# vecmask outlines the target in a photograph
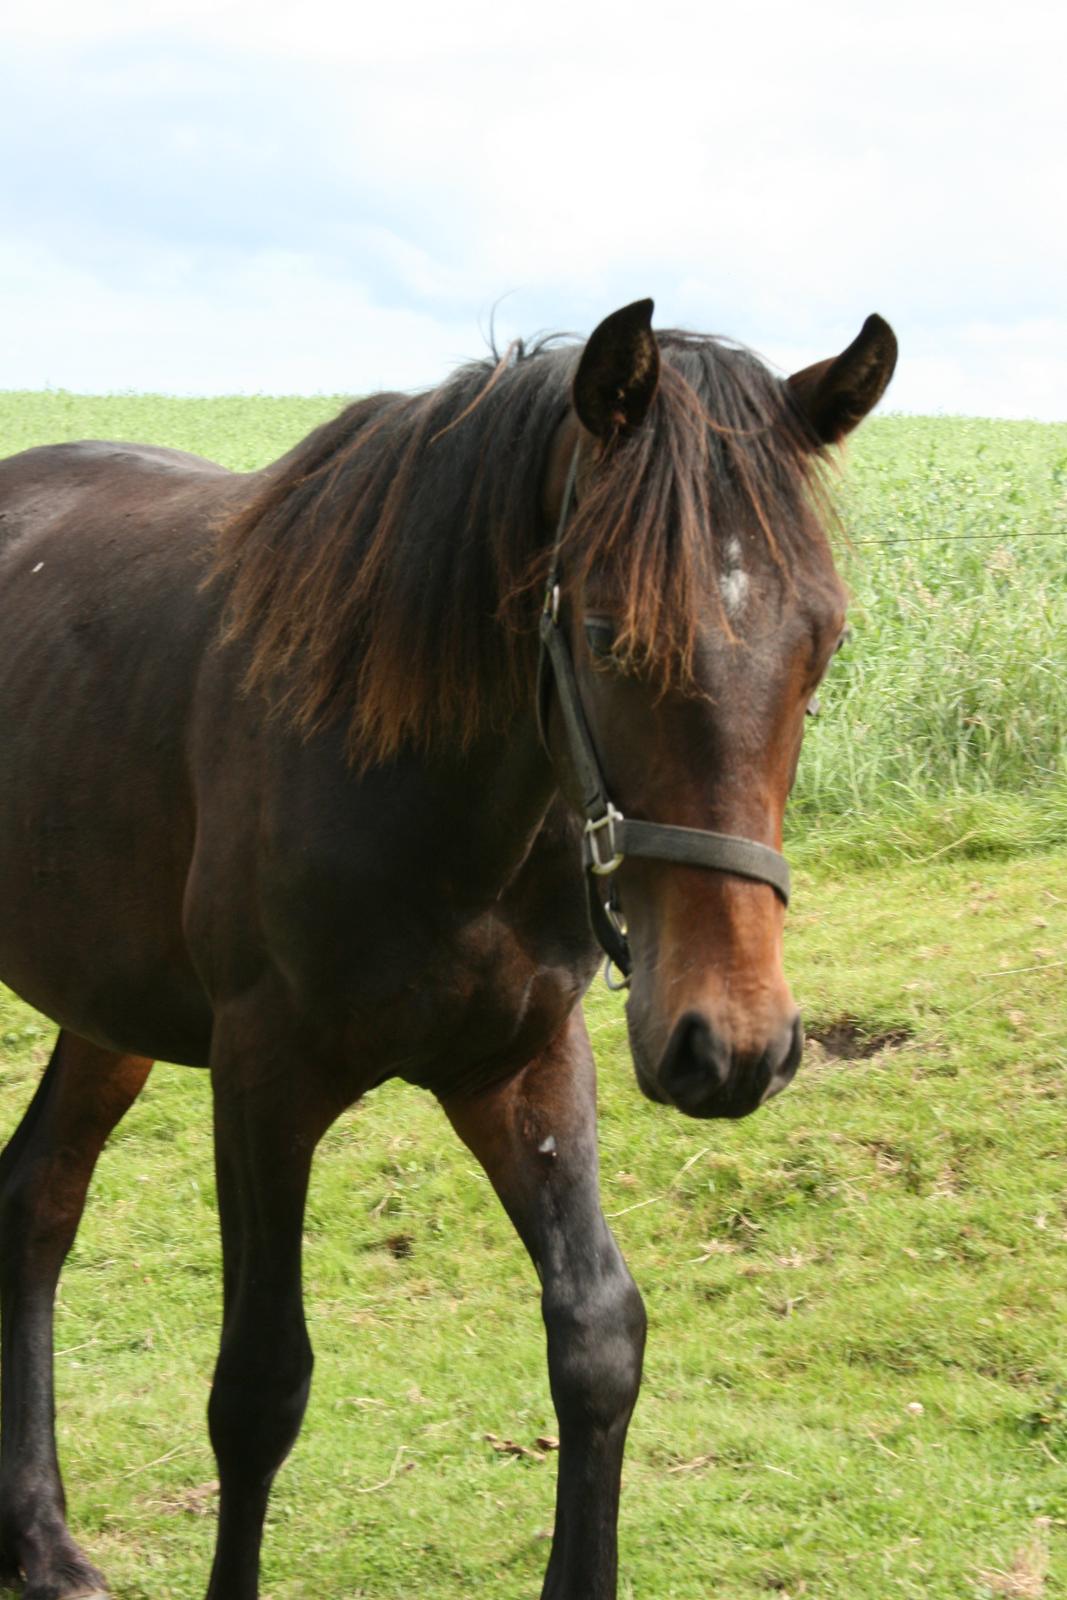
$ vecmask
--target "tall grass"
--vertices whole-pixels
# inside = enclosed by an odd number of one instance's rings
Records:
[[[1042,792],[1061,824],[1067,815],[1067,427],[973,420],[888,417],[870,422],[853,444],[839,494],[844,530],[840,561],[852,593],[852,638],[834,662],[805,746],[793,802],[796,821],[903,809],[970,796]]]

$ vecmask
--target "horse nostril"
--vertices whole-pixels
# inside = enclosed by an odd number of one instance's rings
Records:
[[[691,1012],[680,1019],[669,1042],[659,1075],[662,1088],[680,1109],[694,1111],[703,1106],[725,1086],[729,1072],[729,1054],[723,1042],[713,1033],[707,1020],[699,1013]]]
[[[792,1075],[799,1065],[803,1052],[805,1041],[804,1029],[801,1015],[797,1011],[787,1037],[787,1050],[778,1071],[787,1071]]]
[[[804,1043],[804,1032],[801,1018],[798,1012],[792,1022],[765,1056],[766,1080],[760,1103],[764,1103],[788,1085],[795,1074],[802,1055]]]

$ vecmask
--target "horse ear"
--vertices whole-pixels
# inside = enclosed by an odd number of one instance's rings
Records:
[[[861,421],[881,398],[893,374],[897,358],[897,340],[890,326],[877,313],[867,317],[859,335],[840,355],[797,372],[788,379],[789,390],[823,444],[836,444]]]
[[[592,333],[584,350],[573,385],[573,403],[580,422],[593,434],[606,443],[615,436],[635,430],[644,420],[658,387],[660,362],[658,346],[651,330],[653,300],[645,299],[621,308],[604,319]]]

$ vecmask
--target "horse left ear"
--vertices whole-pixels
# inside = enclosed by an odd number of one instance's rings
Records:
[[[651,330],[653,300],[643,299],[614,312],[598,324],[585,347],[573,385],[573,403],[579,419],[586,429],[604,442],[638,428],[644,420],[658,387],[660,362],[658,346]]]
[[[862,420],[881,398],[894,372],[898,349],[896,337],[888,323],[875,313],[867,317],[859,335],[840,355],[797,372],[787,379],[790,392],[823,444],[836,444]]]

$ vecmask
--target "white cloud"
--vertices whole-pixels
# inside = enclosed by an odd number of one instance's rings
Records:
[[[560,326],[584,331],[616,303],[652,292],[661,320],[732,334],[770,353],[828,354],[875,308],[899,326],[903,359],[893,401],[918,408],[1064,416],[1067,224],[1061,204],[1064,102],[1059,68],[1067,25],[1051,4],[877,4],[862,0],[701,8],[666,0],[653,10],[590,0],[543,0],[537,9],[471,0],[444,7],[421,0],[387,6],[155,0],[148,30],[143,4],[42,0],[9,20],[12,136],[23,132],[22,184],[5,210],[5,306],[19,305],[18,381],[154,387],[337,387],[337,365],[350,362],[342,388],[434,381],[445,358],[479,352],[480,329],[497,299],[502,335]],[[94,309],[91,331],[54,304],[57,293],[80,294]],[[20,280],[15,255],[47,263]],[[0,381],[14,382],[7,348]]]
[[[441,380],[464,356],[480,354],[473,330],[412,309],[375,307],[355,280],[332,277],[313,259],[295,253],[273,252],[201,259],[143,256],[140,262],[143,289],[116,288],[104,278],[68,265],[50,251],[18,244],[0,250],[0,299],[5,305],[4,386],[14,388],[50,385],[84,391],[150,390],[177,393],[260,392],[358,393],[386,387],[415,387]]]

